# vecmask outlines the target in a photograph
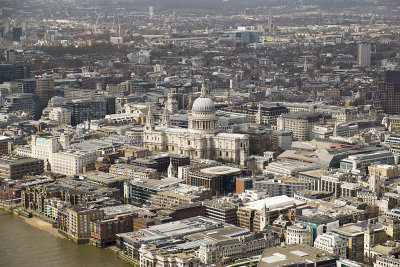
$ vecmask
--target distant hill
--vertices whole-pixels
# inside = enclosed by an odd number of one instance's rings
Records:
[[[375,4],[375,0],[300,0],[302,1],[296,0],[117,0],[117,2],[125,2],[123,3],[138,6],[147,6],[151,5],[160,10],[166,10],[175,9],[180,10],[184,9],[201,10],[201,9],[208,10],[214,10],[218,12],[241,10],[248,8],[255,8],[261,6],[275,6],[298,5],[300,1],[304,5],[314,5],[329,9],[339,9],[360,6],[371,5]],[[383,1],[390,1],[388,0],[380,0]],[[393,1],[400,1],[398,0],[390,0]]]

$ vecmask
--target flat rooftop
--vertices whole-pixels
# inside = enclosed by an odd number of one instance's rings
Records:
[[[246,203],[245,206],[251,209],[261,210],[265,207],[270,210],[271,210],[288,207],[290,206],[294,206],[297,204],[304,203],[301,201],[299,201],[284,195],[280,196],[277,196],[263,199],[251,202]]]
[[[38,159],[27,157],[3,157],[1,158],[0,159],[0,165],[3,166],[7,166],[17,164],[22,164],[33,163],[43,161]]]
[[[177,186],[178,184],[183,182],[183,180],[176,178],[166,178],[164,179],[159,180],[151,179],[144,179],[146,180],[138,179],[130,180],[130,184],[135,186],[152,189],[153,190],[157,190],[170,189],[170,187]]]
[[[200,216],[190,218],[178,221],[171,222],[159,225],[150,226],[150,228],[138,230],[140,231],[119,234],[117,235],[122,237],[126,240],[130,242],[162,242],[161,240],[180,237],[201,232],[224,227],[224,223],[208,218]]]
[[[393,156],[393,154],[392,152],[384,151],[379,151],[372,153],[368,154],[364,154],[352,155],[347,158],[350,160],[365,160],[374,159],[382,157],[389,157]]]
[[[321,262],[325,261],[338,259],[338,257],[316,248],[305,245],[288,245],[281,247],[275,247],[266,249],[263,254],[257,267],[266,267],[289,266],[295,266],[295,264],[299,264],[299,266],[305,266],[308,264]]]
[[[101,183],[106,184],[128,179],[126,176],[108,173],[97,171],[92,171],[84,174],[82,176],[87,178],[88,181],[98,182]]]
[[[305,175],[307,176],[319,178],[323,176],[322,175],[326,173],[326,170],[322,169],[318,169],[314,170],[310,170],[299,172],[299,175]]]
[[[215,166],[213,167],[205,168],[200,170],[200,172],[205,174],[212,175],[222,175],[234,173],[242,171],[240,170],[242,169],[228,166]]]
[[[137,212],[142,210],[143,209],[129,204],[122,204],[124,205],[112,206],[111,206],[103,208],[101,209],[105,211],[104,212],[105,216],[113,216],[117,215],[126,214]]]

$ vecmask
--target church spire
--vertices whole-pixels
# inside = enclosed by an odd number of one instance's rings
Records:
[[[170,160],[170,164],[167,171],[168,173],[168,178],[171,178],[176,176],[175,170],[172,162],[172,157]]]
[[[169,111],[165,106],[163,111],[162,118],[162,127],[169,128],[170,126],[170,113]]]
[[[256,124],[257,124],[261,125],[262,123],[262,113],[261,106],[261,102],[259,102],[258,105],[258,110],[256,116]]]
[[[148,113],[146,117],[146,130],[154,130],[154,122],[153,113],[152,113],[150,105],[149,105],[148,109]]]
[[[334,126],[333,135],[334,137],[338,137],[338,121],[336,118]]]
[[[201,95],[199,96],[205,98],[207,94],[206,89],[205,82],[204,78],[203,80],[201,90]]]

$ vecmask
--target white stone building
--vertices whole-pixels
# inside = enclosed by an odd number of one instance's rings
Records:
[[[203,264],[211,264],[219,261],[223,258],[235,257],[239,256],[255,254],[259,254],[267,248],[278,246],[280,245],[280,240],[276,235],[272,234],[260,234],[256,235],[241,236],[228,240],[220,240],[222,241],[214,240],[205,242],[201,244],[198,253],[199,258]]]
[[[314,247],[325,251],[330,253],[334,255],[337,255],[343,258],[346,258],[347,244],[347,243],[344,239],[340,238],[337,234],[333,233],[324,233],[326,234],[319,235],[314,242]]]
[[[139,266],[142,267],[152,266],[163,267],[173,266],[176,267],[196,267],[201,266],[199,258],[193,254],[185,253],[175,253],[161,252],[159,249],[143,244],[139,250],[140,255],[140,259]]]
[[[268,193],[270,197],[273,197],[282,195],[286,195],[292,198],[297,191],[306,190],[311,190],[311,183],[306,181],[299,180],[299,179],[283,176],[264,181],[254,181],[254,189],[264,190]]]
[[[374,262],[374,267],[400,267],[400,260],[394,257],[382,256],[378,256],[380,257],[377,257],[375,264]]]
[[[31,157],[44,160],[45,169],[57,173],[67,175],[74,175],[83,172],[83,167],[88,164],[94,163],[99,155],[98,151],[78,149],[70,149],[70,141],[68,135],[61,134],[61,137],[54,137],[46,138],[33,135],[31,139]],[[23,149],[17,150],[21,155],[26,153],[27,147],[23,147]]]
[[[59,125],[70,125],[71,123],[71,111],[65,108],[59,107],[53,107],[49,114],[49,119],[55,121],[57,121]]]
[[[314,126],[325,122],[325,115],[320,113],[308,112],[298,112],[294,113],[287,113],[280,116],[277,121],[277,126],[278,130],[284,130],[293,132],[293,140],[300,141],[311,141],[311,136],[312,130]]]
[[[245,161],[249,154],[249,136],[245,134],[218,133],[218,119],[213,101],[206,96],[206,89],[204,83],[201,92],[201,96],[194,101],[189,117],[189,129],[173,128],[170,127],[170,113],[166,108],[162,115],[162,122],[161,127],[155,127],[153,115],[150,108],[146,119],[146,123],[143,135],[143,146],[154,152],[168,152],[188,156],[194,159],[218,159],[244,165]]]
[[[289,226],[287,229],[286,243],[290,245],[291,244],[297,244],[313,246],[313,229],[302,224],[294,224],[296,225]]]
[[[98,156],[96,152],[92,152],[72,150],[68,150],[66,151],[60,152],[53,154],[51,165],[51,171],[53,172],[71,176],[83,172],[83,168],[86,164],[90,164],[95,162]]]

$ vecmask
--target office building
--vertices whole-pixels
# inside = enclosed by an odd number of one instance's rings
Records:
[[[368,154],[352,155],[347,158],[340,161],[340,168],[344,170],[350,171],[355,174],[363,173],[364,175],[368,170],[368,166],[373,165],[381,164],[386,165],[395,165],[395,160],[394,156],[392,152],[382,151],[376,151],[378,152]]]
[[[246,116],[248,122],[253,123],[268,125],[272,128],[276,127],[278,118],[281,114],[288,113],[289,109],[283,106],[278,104],[272,105],[262,105],[260,103],[258,107],[253,105],[247,105],[236,107],[230,107],[230,106],[222,108],[220,111],[222,114],[234,116],[239,116],[240,119],[242,116]]]
[[[165,242],[165,244],[171,243],[173,239],[177,240],[188,235],[198,234],[207,231],[216,230],[224,227],[226,224],[201,216],[195,217],[173,222],[157,225],[150,226],[149,228],[133,232],[127,233],[117,234],[117,246],[121,251],[122,256],[128,260],[133,262],[139,265],[141,252],[139,251],[143,245],[147,246],[153,244],[160,244],[160,242]]]
[[[362,67],[369,68],[371,65],[371,44],[369,43],[360,43],[362,44],[358,44],[358,53],[357,55],[358,65]]]
[[[241,43],[246,44],[260,43],[259,42],[259,37],[260,33],[259,32],[251,31],[247,31],[245,32],[241,32],[240,35]]]
[[[41,160],[30,158],[5,157],[0,158],[0,179],[22,179],[23,176],[30,174],[38,175],[43,173],[43,160]]]
[[[272,197],[250,202],[246,203],[237,209],[238,225],[239,227],[246,228],[253,232],[259,232],[263,231],[266,226],[270,225],[273,221],[277,219],[279,215],[288,211],[289,209],[294,208],[298,205],[303,202],[295,200],[294,199],[284,195],[280,196]]]
[[[170,252],[161,250],[155,245],[141,246],[140,250],[140,261],[137,266],[165,266],[184,267],[188,266],[195,267],[201,267],[200,259],[193,253],[188,253]]]
[[[46,107],[47,107],[49,100],[55,95],[54,80],[50,78],[39,78],[36,82],[36,95],[38,96],[39,100],[39,112],[41,113],[42,110]]]
[[[65,151],[54,153],[52,156],[50,164],[51,170],[52,172],[61,174],[71,176],[84,172],[88,165],[93,165],[96,160],[98,156],[96,152],[92,152],[72,150],[63,150]]]
[[[0,64],[0,83],[21,79],[29,78],[30,72],[30,70],[28,66],[17,65],[9,64]]]
[[[236,193],[239,194],[244,193],[245,191],[253,188],[253,179],[248,177],[243,177],[245,178],[236,178]]]
[[[195,186],[202,186],[208,188],[210,188],[213,195],[219,195],[227,193],[232,193],[236,191],[236,178],[243,177],[246,172],[241,168],[226,166],[216,166],[202,169],[198,171],[192,172],[189,175],[188,184]]]
[[[40,113],[38,111],[38,102],[39,100],[35,95],[31,94],[27,94],[23,93],[25,94],[17,94],[9,95],[4,98],[4,105],[1,110],[6,113],[20,113],[20,114],[24,113],[29,116],[32,116],[33,119],[37,119],[40,117]]]
[[[138,166],[136,166],[128,164],[115,164],[110,167],[109,171],[111,174],[122,175],[130,179],[139,179],[143,180],[150,179],[159,179],[159,173],[155,169]]]
[[[180,183],[184,182],[182,180],[175,178],[167,178],[162,180],[150,179],[133,179],[128,181],[124,183],[124,198],[126,203],[131,203],[142,204],[146,203],[150,205],[152,196],[156,194],[161,191],[166,191],[171,190],[171,188],[177,187]]]
[[[56,107],[52,108],[49,114],[49,119],[57,122],[59,126],[60,125],[70,125],[71,123],[71,111],[65,108],[61,107]]]
[[[115,113],[119,114],[122,113],[126,113],[125,108],[125,106],[126,104],[135,102],[138,100],[137,96],[129,95],[131,96],[119,96],[115,98]]]
[[[396,115],[400,114],[400,105],[397,103],[400,103],[400,71],[388,70],[384,72],[384,77],[383,81],[378,86],[378,95],[375,97],[380,98],[378,102],[381,106],[385,113],[389,114]],[[390,120],[387,125],[388,129],[391,122],[392,124],[391,130],[397,130],[397,125],[396,127],[397,122]],[[393,118],[393,120],[398,120],[398,118]]]
[[[206,207],[206,217],[229,224],[236,225],[238,224],[237,217],[237,208],[236,204],[227,202],[226,202],[222,200],[220,201],[208,201],[204,202],[204,206]]]
[[[400,267],[400,259],[394,258],[396,257],[383,256],[379,256],[376,258],[376,262],[374,263],[374,267]]]
[[[360,262],[364,262],[364,246],[365,241],[364,234],[367,229],[368,225],[367,221],[356,223],[351,223],[332,230],[336,234],[347,242],[347,259],[354,260]],[[386,242],[387,238],[386,232],[382,226],[377,224],[371,225],[371,233],[374,245],[384,243]]]
[[[313,244],[313,230],[312,228],[302,224],[297,224],[287,227],[286,236],[286,243],[289,245],[296,244],[312,246]]]
[[[21,38],[22,34],[22,28],[18,27],[13,27],[12,30],[12,39],[13,41],[17,41],[19,42]]]
[[[152,205],[164,208],[164,209],[168,209],[175,206],[193,203],[206,200],[211,198],[211,191],[209,188],[201,187],[197,187],[184,184],[179,184],[178,187],[172,189],[168,191],[163,191],[156,194],[152,196],[151,201]]]
[[[283,151],[288,150],[292,147],[291,146],[293,139],[293,133],[292,131],[278,130],[274,130],[271,134],[272,151],[276,152],[279,154]]]
[[[293,140],[302,141],[311,141],[311,136],[312,130],[315,125],[325,122],[325,121],[329,116],[326,114],[310,112],[304,112],[288,113],[281,115],[278,119],[278,129],[280,130],[293,131]]]
[[[198,251],[198,256],[203,264],[211,264],[219,262],[223,259],[241,257],[249,255],[261,254],[266,248],[272,248],[280,245],[280,240],[278,235],[274,233],[262,234],[248,234],[232,238],[231,236],[237,233],[240,228],[234,227],[228,227],[220,230],[217,235],[211,235],[213,236],[212,240],[209,240],[202,243]]]
[[[278,247],[271,248],[267,248],[262,255],[259,264],[258,262],[258,267],[263,267],[298,266],[317,266],[332,267],[336,267],[336,262],[339,258],[338,256],[327,253],[319,249],[304,245],[297,244],[293,245],[289,245]]]
[[[85,98],[77,99],[66,101],[64,107],[71,111],[71,124],[76,125],[88,120],[92,120],[103,119],[107,114],[107,100],[103,97],[95,97],[91,98]]]
[[[314,247],[325,251],[331,254],[340,256],[342,258],[346,258],[347,252],[347,243],[344,239],[340,238],[337,234],[333,233],[325,233],[323,234],[318,236],[314,242]]]
[[[112,76],[110,75],[100,75],[96,76],[88,76],[82,77],[82,88],[86,89],[95,90],[106,90],[107,84],[110,84],[111,82]],[[117,38],[117,40],[119,40],[118,38],[123,38],[121,37],[111,37],[113,38]]]
[[[291,197],[298,191],[311,189],[311,183],[306,181],[300,180],[295,178],[283,177],[274,178],[269,180],[261,181],[254,181],[254,188],[257,189],[264,190],[268,193],[270,197],[285,195]]]
[[[68,136],[64,135],[59,139],[55,137],[51,137],[49,138],[32,135],[31,140],[31,157],[44,160],[46,162],[50,162],[52,158],[53,153],[55,153],[63,149],[62,143],[67,145]],[[63,140],[65,141],[67,142],[63,142]]]
[[[35,94],[36,92],[36,83],[37,79],[33,78],[29,78],[27,79],[23,79],[17,80],[19,84],[19,93],[24,93]]]

